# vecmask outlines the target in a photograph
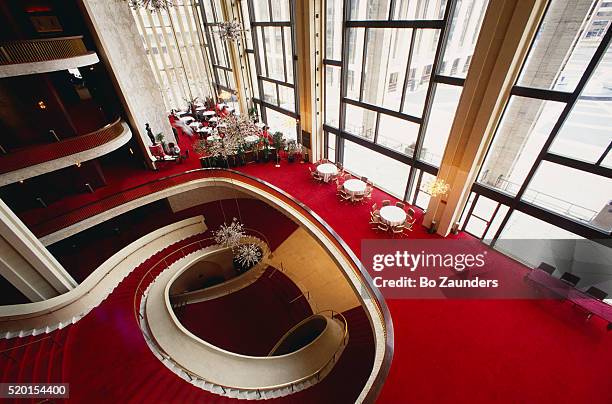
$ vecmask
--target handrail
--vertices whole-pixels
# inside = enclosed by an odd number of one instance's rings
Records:
[[[0,65],[6,65],[24,63],[30,63],[62,59],[86,55],[88,51],[83,41],[83,36],[71,36],[67,37],[6,41],[0,42]]]
[[[19,345],[14,346],[10,348],[0,351],[0,354],[6,353],[23,347],[35,344],[47,339],[52,338],[52,337],[53,336],[49,335],[48,336],[41,338],[38,339],[34,341],[30,341],[30,342]]]
[[[393,354],[393,326],[388,308],[381,293],[373,284],[370,276],[367,271],[350,248],[335,231],[316,213],[304,204],[298,201],[292,196],[279,188],[262,180],[234,170],[219,168],[201,168],[171,175],[136,186],[122,192],[92,202],[34,227],[36,235],[48,234],[133,200],[192,181],[213,178],[226,178],[231,181],[233,179],[242,183],[262,190],[295,209],[302,214],[327,237],[350,264],[351,269],[363,287],[363,292],[367,295],[365,299],[371,301],[380,321],[384,335],[384,355],[372,386],[365,398],[365,402],[374,402],[380,391],[389,371]]]
[[[123,125],[120,117],[113,122],[95,131],[82,135],[66,139],[53,143],[34,145],[0,156],[0,174],[2,174],[71,155],[97,147],[107,143],[120,136],[123,132]]]
[[[331,313],[330,319],[331,317],[332,321],[336,315],[342,320],[344,328],[343,332],[342,343],[340,347],[336,351],[334,355],[339,351],[342,346],[346,344],[346,339],[348,335],[348,322],[343,314],[332,309],[326,309],[313,314],[302,320],[289,329],[277,342],[268,355],[268,356],[272,356],[272,354],[289,335],[298,328],[302,325],[307,322],[311,319],[318,316],[324,316],[323,312],[324,313]],[[327,365],[323,367],[324,369]]]

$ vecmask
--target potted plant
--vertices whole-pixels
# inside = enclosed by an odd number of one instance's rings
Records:
[[[246,164],[245,153],[245,149],[243,144],[241,144],[238,146],[237,153],[237,164],[241,166],[243,166]]]
[[[289,163],[293,163],[295,161],[296,155],[298,151],[298,146],[296,141],[292,139],[287,142],[287,146],[286,146],[288,157],[288,161]]]
[[[155,140],[161,144],[163,149],[166,154],[167,152],[167,147],[164,134],[160,132],[155,135]]]
[[[263,160],[264,162],[268,162],[269,161],[270,153],[270,140],[267,138],[263,138]]]
[[[248,109],[248,113],[249,117],[254,121],[252,122],[259,122],[259,120],[258,111],[256,106],[254,106]]]
[[[196,104],[198,101],[199,97],[196,97],[192,99],[184,99],[187,104],[188,104],[187,107],[188,110],[195,118],[196,114]]]
[[[276,151],[276,164],[278,165],[280,162],[280,151],[284,149],[284,136],[282,132],[278,131],[272,135],[273,144]]]

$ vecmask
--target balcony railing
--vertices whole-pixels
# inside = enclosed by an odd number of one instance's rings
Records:
[[[0,174],[6,173],[65,157],[100,146],[111,141],[120,136],[123,132],[123,126],[121,120],[117,120],[96,131],[83,135],[67,139],[54,143],[31,146],[0,156]]]
[[[4,65],[39,62],[82,56],[90,53],[85,46],[82,36],[72,36],[70,37],[52,38],[29,40],[21,40],[6,42],[0,42],[0,65]]]

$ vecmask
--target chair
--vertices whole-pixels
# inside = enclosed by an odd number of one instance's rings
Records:
[[[387,232],[389,231],[389,227],[386,223],[380,222],[379,222],[377,226],[377,229],[383,231]]]
[[[340,163],[336,163],[336,166],[341,173],[343,170],[343,165]]]
[[[413,208],[408,208],[406,212],[407,215],[407,219],[415,221],[415,214],[416,213]]]
[[[342,188],[338,193],[338,195],[342,201],[349,201],[351,200],[351,196]]]
[[[581,278],[571,273],[567,272],[566,272],[561,276],[560,280],[573,287],[577,287],[576,286],[579,282]]]
[[[364,197],[370,199],[372,195],[373,188],[371,187],[367,187],[365,192]]]
[[[546,263],[543,262],[539,264],[539,265],[537,268],[549,274],[551,276],[556,269],[555,267]]]
[[[400,225],[396,226],[392,226],[392,233],[395,234],[403,234],[404,230],[405,229],[403,225]]]
[[[598,300],[599,300],[603,301],[608,295],[607,293],[596,287],[591,286],[587,289],[585,293],[590,296]]]
[[[390,200],[384,200],[383,199],[382,204],[383,207],[388,206],[391,204]]]
[[[357,195],[353,195],[352,200],[354,202],[359,202],[363,201],[364,197],[364,195],[362,194],[355,194]]]
[[[373,212],[377,210],[377,205],[378,204],[374,203],[371,208],[371,212]]]
[[[371,212],[369,224],[374,226],[377,227],[380,222],[380,216],[377,215],[372,212]]]
[[[400,201],[396,202],[395,206],[400,208],[403,209],[405,208],[405,204],[402,202],[398,202]]]
[[[361,179],[360,180],[367,183],[368,180],[367,177],[363,176],[359,178]]]

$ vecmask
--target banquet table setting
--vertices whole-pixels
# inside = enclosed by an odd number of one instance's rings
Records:
[[[329,182],[332,178],[333,177],[338,174],[339,171],[337,167],[332,163],[322,163],[324,164],[320,164],[316,167],[316,171],[320,174],[323,179],[324,182]]]

